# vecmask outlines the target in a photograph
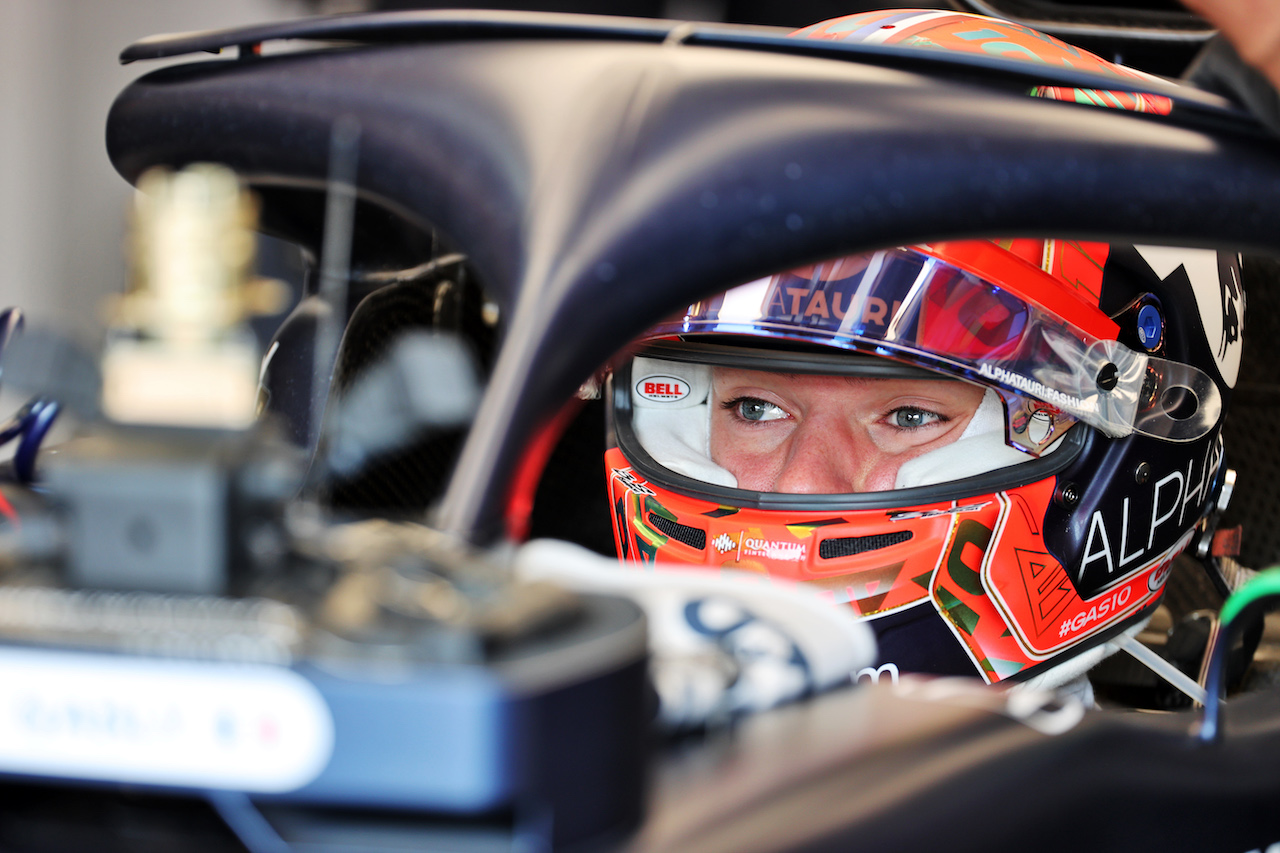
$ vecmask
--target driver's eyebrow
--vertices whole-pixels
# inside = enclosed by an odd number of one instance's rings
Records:
[[[863,386],[869,383],[876,382],[886,382],[891,380],[886,377],[873,377],[851,376],[846,376],[842,377],[847,385]]]

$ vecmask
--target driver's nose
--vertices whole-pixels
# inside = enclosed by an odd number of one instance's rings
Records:
[[[819,421],[807,421],[798,427],[789,438],[785,463],[774,484],[774,491],[801,494],[838,494],[886,490],[894,488],[899,461],[876,447],[864,429],[857,425]]]

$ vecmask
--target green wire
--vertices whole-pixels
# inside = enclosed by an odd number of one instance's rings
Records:
[[[1220,611],[1218,640],[1210,659],[1205,683],[1206,695],[1202,720],[1197,736],[1200,741],[1207,744],[1216,743],[1222,739],[1223,728],[1221,718],[1222,695],[1225,687],[1227,659],[1238,619],[1246,609],[1256,605],[1261,608],[1265,600],[1280,598],[1280,567],[1274,567],[1260,573],[1245,584],[1228,598]]]
[[[1224,626],[1229,624],[1249,605],[1266,596],[1273,595],[1280,595],[1280,565],[1261,572],[1229,597],[1225,602],[1220,612],[1219,621]]]

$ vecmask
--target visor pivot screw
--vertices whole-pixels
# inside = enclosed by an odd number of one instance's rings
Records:
[[[1119,370],[1115,364],[1108,362],[1102,366],[1097,375],[1096,382],[1097,386],[1103,391],[1108,392],[1114,389],[1118,382],[1118,376]]]
[[[1061,487],[1056,498],[1059,504],[1066,508],[1071,508],[1077,505],[1082,497],[1078,486],[1073,483],[1065,483]]]
[[[1139,309],[1137,317],[1137,332],[1140,343],[1150,352],[1156,349],[1161,345],[1163,334],[1163,319],[1159,309],[1153,304],[1147,303]]]
[[[1145,462],[1139,463],[1134,472],[1134,478],[1136,483],[1140,485],[1144,485],[1149,481],[1151,470],[1150,465]]]

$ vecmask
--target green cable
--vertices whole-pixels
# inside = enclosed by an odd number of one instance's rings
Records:
[[[1206,697],[1203,720],[1197,737],[1203,742],[1214,743],[1220,741],[1222,735],[1221,714],[1222,697],[1225,687],[1227,658],[1243,613],[1248,609],[1258,610],[1271,599],[1280,599],[1280,567],[1273,567],[1260,573],[1245,584],[1227,599],[1220,611],[1218,640],[1212,652],[1205,683]]]
[[[1272,595],[1280,595],[1280,565],[1261,572],[1246,583],[1226,600],[1220,612],[1219,621],[1224,625],[1231,623],[1242,612],[1244,608],[1265,596]]]

